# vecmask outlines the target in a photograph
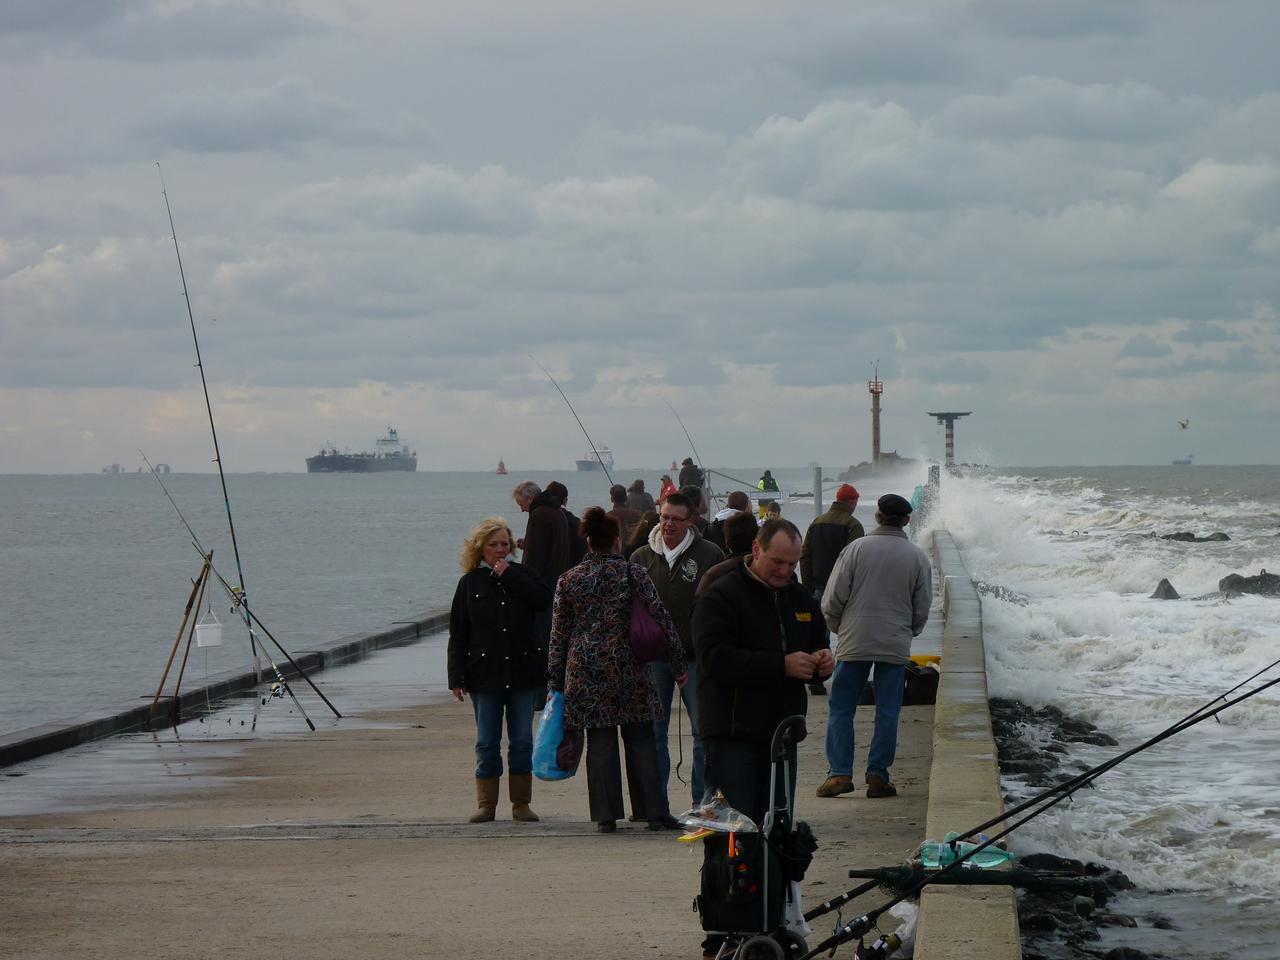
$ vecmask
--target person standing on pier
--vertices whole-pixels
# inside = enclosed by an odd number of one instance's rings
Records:
[[[636,510],[641,514],[651,511],[656,511],[656,504],[652,495],[646,492],[643,479],[636,478],[628,489],[626,505],[630,508]]]
[[[535,822],[539,819],[530,808],[532,789],[532,718],[543,697],[548,648],[535,627],[536,614],[551,607],[552,591],[538,574],[508,559],[515,544],[505,518],[493,517],[482,520],[464,541],[459,560],[464,573],[457,585],[450,613],[447,661],[449,688],[458,701],[471,696],[477,730],[475,775],[477,810],[469,819],[473,823],[494,821],[503,766],[501,752],[504,713],[507,732],[507,769],[513,821]]]
[[[686,457],[682,462],[682,466],[678,474],[677,483],[680,488],[695,486],[701,489],[705,484],[705,476],[703,470],[695,464],[692,458]]]
[[[651,532],[648,544],[632,553],[631,560],[646,570],[673,619],[689,664],[690,682],[681,689],[681,698],[687,711],[693,746],[692,797],[694,804],[703,798],[703,758],[695,690],[696,679],[691,628],[691,620],[697,586],[705,573],[724,558],[723,552],[692,528],[694,506],[689,498],[678,492],[668,496],[661,506],[658,526]],[[656,663],[649,666],[664,710],[652,726],[659,760],[659,772],[665,796],[670,773],[669,728],[676,677],[664,663]]]
[[[638,598],[667,635],[667,656],[662,666],[683,684],[687,665],[673,621],[643,569],[621,557],[618,522],[596,505],[585,510],[580,530],[590,547],[583,561],[561,577],[555,592],[552,637],[547,670],[548,687],[564,692],[564,727],[586,731],[586,764],[590,814],[600,833],[612,833],[624,813],[618,740],[619,730],[626,753],[626,768],[636,818],[648,820],[650,830],[676,829],[660,779],[652,729],[662,710],[652,678],[632,651],[629,634],[634,596]]]
[[[515,486],[512,496],[522,512],[528,513],[525,535],[517,544],[523,550],[522,561],[524,566],[540,575],[550,588],[554,588],[559,576],[569,568],[571,555],[569,522],[561,506],[564,500],[549,488],[545,493],[535,482],[525,481]]]
[[[871,675],[875,699],[875,721],[866,767],[867,798],[891,797],[897,794],[888,774],[895,758],[898,722],[912,641],[926,625],[932,600],[931,567],[926,553],[909,540],[905,531],[912,511],[909,501],[896,494],[887,494],[877,501],[876,527],[870,534],[853,541],[840,553],[826,585],[820,605],[828,628],[837,634],[836,667],[832,678],[826,744],[828,778],[817,790],[818,797],[834,797],[853,791],[854,715],[865,683]]]
[[[800,560],[800,571],[802,582],[820,602],[837,558],[847,545],[865,534],[862,524],[853,516],[859,497],[858,491],[849,483],[839,485],[829,509],[812,522],[806,532]],[[820,682],[811,685],[810,690],[814,695],[826,696],[826,688]]]
[[[622,543],[626,544],[630,539],[632,533],[641,520],[642,512],[631,508],[627,506],[628,495],[626,489],[620,484],[615,484],[610,489],[610,495],[612,506],[607,515],[614,517],[620,523]]]
[[[751,508],[749,496],[743,491],[733,491],[727,495],[725,508],[717,512],[704,533],[704,537],[714,543],[723,550],[729,552],[726,544],[725,529],[727,521],[735,515],[749,512]]]

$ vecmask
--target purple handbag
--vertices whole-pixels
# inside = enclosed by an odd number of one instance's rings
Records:
[[[667,656],[669,647],[666,632],[657,622],[636,591],[630,565],[628,563],[627,572],[631,596],[631,609],[629,639],[632,652],[642,664],[664,660]]]

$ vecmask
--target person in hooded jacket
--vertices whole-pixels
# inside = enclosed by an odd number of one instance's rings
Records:
[[[648,545],[641,547],[631,555],[631,560],[646,570],[673,619],[689,664],[690,682],[681,689],[681,698],[687,711],[693,744],[692,798],[695,805],[703,799],[703,763],[698,721],[698,705],[695,696],[696,673],[692,643],[691,620],[697,586],[707,571],[723,559],[723,551],[701,537],[692,525],[694,509],[690,499],[678,492],[670,495],[662,505],[658,526],[651,532]],[[677,677],[666,665],[658,663],[649,665],[664,711],[654,722],[653,733],[658,753],[661,780],[665,796],[670,773],[669,732],[671,708]]]
[[[637,478],[632,483],[628,489],[626,504],[628,508],[639,511],[642,515],[651,511],[656,511],[656,504],[652,495],[646,492],[643,479]]]
[[[704,537],[727,552],[727,546],[725,536],[725,525],[730,518],[737,514],[750,512],[750,497],[743,491],[733,491],[727,495],[725,508],[717,512],[704,533]]]
[[[524,481],[513,490],[513,498],[521,510],[528,513],[525,535],[517,544],[523,549],[522,562],[525,567],[539,574],[551,589],[558,579],[571,565],[569,521],[561,508],[566,492],[561,484],[554,483],[544,492],[533,481]]]
[[[702,469],[695,464],[692,458],[686,457],[682,462],[682,466],[678,475],[677,482],[679,487],[694,486],[701,488],[705,485],[705,475]]]
[[[501,752],[504,713],[507,732],[507,767],[513,821],[534,822],[540,819],[531,811],[532,777],[533,714],[542,699],[547,659],[546,646],[535,627],[536,614],[550,607],[553,592],[538,574],[509,559],[514,543],[506,519],[492,516],[480,521],[463,543],[459,561],[464,572],[457,586],[450,613],[447,659],[449,688],[459,703],[471,696],[477,730],[475,779],[478,810],[469,818],[472,823],[494,821],[503,766]]]
[[[664,503],[667,497],[674,493],[676,493],[678,489],[671,479],[670,475],[664,474],[660,480],[660,488],[659,495],[657,499],[657,505]]]

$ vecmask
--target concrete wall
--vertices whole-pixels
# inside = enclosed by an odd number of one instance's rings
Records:
[[[171,696],[162,696],[152,716],[150,707],[153,694],[104,711],[53,721],[0,737],[0,767],[12,764],[111,735],[151,727],[157,729],[170,726],[175,718],[184,719],[202,708],[208,700],[216,700],[252,689],[258,685],[251,671],[230,671],[210,677],[207,684],[185,688],[176,702]],[[448,628],[448,610],[434,610],[394,622],[379,630],[346,636],[305,650],[288,651],[299,668],[309,676],[324,669],[359,660],[380,649],[410,644]],[[299,675],[277,648],[264,646],[287,680]],[[305,680],[290,684],[300,695],[306,687]],[[264,680],[273,679],[264,657]]]
[[[934,715],[934,737],[926,836],[939,841],[950,831],[962,831],[1004,812],[988,704],[980,599],[948,531],[934,533],[934,555],[943,585],[944,620],[941,681]],[[1020,960],[1022,954],[1013,888],[991,887],[935,886],[922,892],[915,956],[919,960]]]

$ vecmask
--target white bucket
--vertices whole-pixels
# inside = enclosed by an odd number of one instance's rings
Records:
[[[195,631],[196,647],[213,647],[222,645],[222,626],[210,612],[207,616],[209,618],[196,624]]]

